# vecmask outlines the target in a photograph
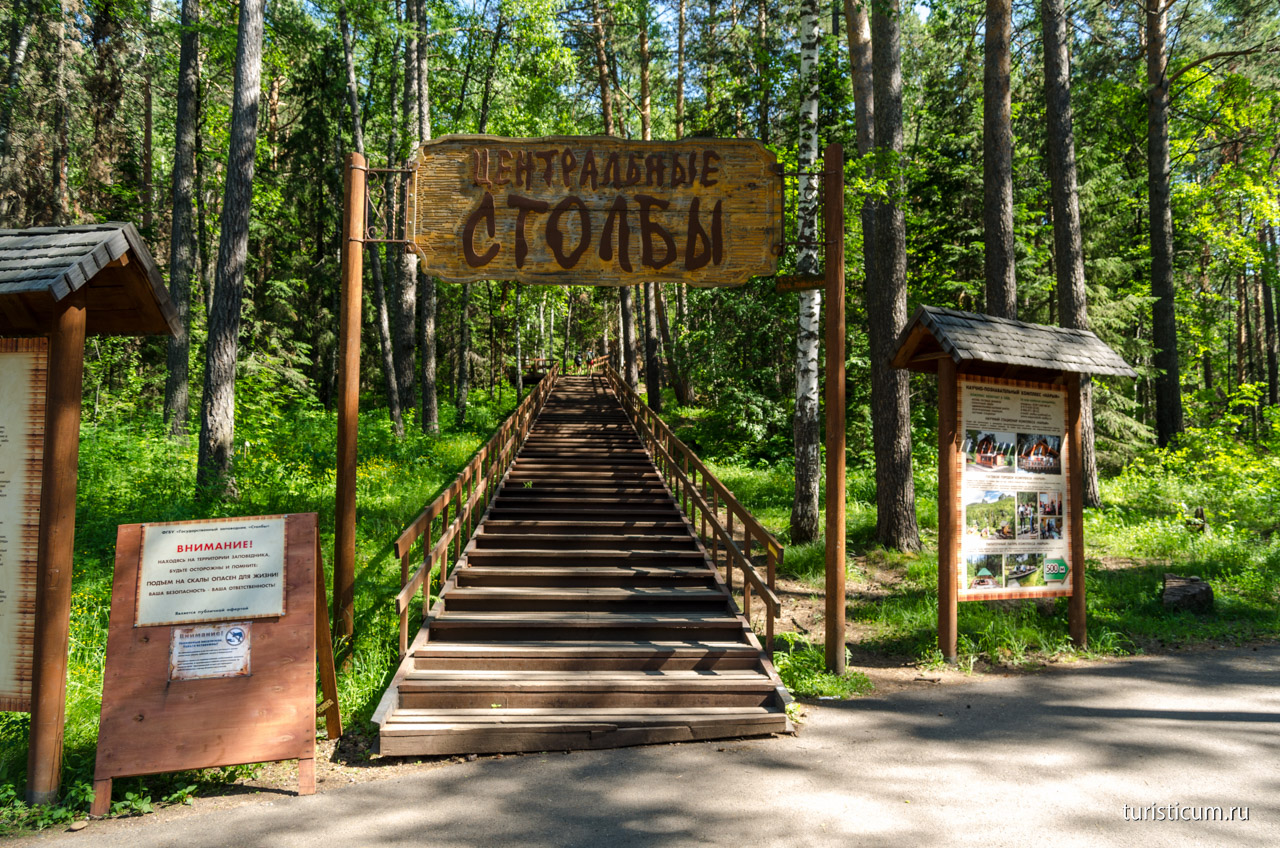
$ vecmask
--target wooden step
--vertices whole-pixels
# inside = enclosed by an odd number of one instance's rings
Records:
[[[550,565],[558,567],[594,567],[606,565],[675,565],[701,563],[706,561],[701,552],[695,549],[676,549],[641,551],[608,549],[561,551],[530,549],[499,549],[471,548],[467,555],[468,565]]]
[[[414,669],[399,682],[400,709],[553,708],[571,710],[587,708],[654,707],[767,707],[774,700],[776,685],[767,675],[750,669],[718,671],[688,670],[630,671],[426,670]]]
[[[541,587],[531,586],[509,587],[488,586],[484,587],[454,587],[448,592],[446,606],[448,612],[484,611],[489,612],[555,612],[566,611],[613,612],[714,612],[727,610],[729,600],[721,589],[700,587]]]
[[[484,566],[469,564],[454,571],[459,586],[591,586],[714,585],[714,574],[706,564],[685,566],[571,566],[555,567],[533,566]]]
[[[632,551],[679,550],[696,549],[696,540],[688,533],[680,535],[596,534],[592,533],[574,534],[534,534],[530,533],[512,534],[497,532],[481,532],[474,537],[477,548],[486,550],[499,549],[527,550],[534,549],[570,552],[613,549],[617,545]]]
[[[489,519],[483,523],[480,529],[482,533],[531,534],[535,535],[561,533],[569,534],[588,533],[610,533],[631,534],[651,532],[669,535],[687,531],[687,525],[681,520],[658,520],[641,522],[624,520],[589,522],[559,521],[513,521]]]
[[[686,641],[645,643],[615,642],[576,643],[570,642],[512,642],[466,643],[426,642],[413,651],[414,667],[418,669],[447,669],[451,668],[581,670],[761,669],[760,653],[748,644],[737,642],[701,642]]]
[[[455,641],[497,640],[510,641],[535,637],[553,640],[595,641],[604,640],[667,640],[692,638],[725,641],[743,637],[742,626],[738,617],[719,613],[623,613],[568,611],[540,612],[448,612],[446,598],[444,613],[428,622],[432,637]]]

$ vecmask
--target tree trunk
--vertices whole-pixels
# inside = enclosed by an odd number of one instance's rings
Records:
[[[11,42],[6,85],[0,105],[0,169],[7,168],[11,155],[10,145],[13,111],[21,95],[21,74],[24,67],[34,23],[38,10],[32,2],[22,3],[15,3],[13,12],[14,28],[13,38]]]
[[[599,0],[592,0],[593,26],[595,38],[596,69],[600,94],[601,108],[605,135],[613,136],[614,132],[612,96],[612,91],[609,81],[609,75],[606,48],[606,38]]]
[[[679,404],[687,406],[692,403],[692,394],[680,352],[676,350],[669,324],[665,294],[659,285],[656,300],[658,323],[660,329],[663,349],[665,351],[671,386]]]
[[[886,547],[907,551],[919,550],[920,544],[915,512],[913,472],[911,462],[911,434],[908,372],[890,368],[894,342],[906,322],[906,260],[904,211],[897,199],[901,179],[896,177],[886,202],[877,203],[875,227],[877,285],[868,287],[868,313],[885,316],[870,322],[871,328],[881,325],[885,331],[869,337],[872,381],[872,422],[877,492],[877,540]],[[895,162],[903,147],[899,4],[895,3],[872,7],[875,121],[874,138],[880,157]]]
[[[439,431],[436,336],[436,279],[419,272],[420,297],[419,306],[421,326],[422,373],[421,398],[422,408],[420,420],[423,433],[435,433]],[[416,41],[418,67],[415,77],[418,88],[417,102],[418,138],[421,143],[432,138],[428,51],[429,45],[426,36],[426,13],[425,0],[408,0],[417,8],[416,23],[419,29],[419,36]]]
[[[523,397],[523,366],[521,305],[521,295],[523,287],[520,283],[516,281],[515,286],[515,376],[516,402],[517,408]]]
[[[58,226],[67,225],[71,219],[71,209],[69,179],[70,135],[70,113],[66,67],[68,39],[66,33],[66,9],[60,0],[56,7],[57,20],[54,30],[56,57],[54,80],[54,98],[55,102],[54,123],[55,140],[53,154],[53,184],[52,188],[53,206],[52,222]]]
[[[395,246],[394,254],[397,264],[395,309],[394,357],[401,407],[407,410],[417,406],[415,384],[417,293],[417,255],[402,244]],[[411,161],[415,158],[419,142],[418,97],[419,88],[417,80],[418,64],[416,8],[414,0],[404,0],[404,12],[406,36],[404,43],[404,68],[401,102],[401,122],[393,122],[394,127],[404,126]],[[407,174],[401,174],[394,194],[388,193],[389,198],[394,197],[401,214],[396,216],[396,237],[404,238],[409,231],[407,219],[409,178]],[[399,150],[388,161],[389,168],[400,165]]]
[[[164,416],[172,436],[186,435],[189,403],[190,298],[191,278],[196,262],[196,238],[193,203],[196,127],[199,120],[197,94],[200,8],[198,0],[183,0],[181,14],[181,30],[175,127],[175,152],[172,176],[172,221],[171,225],[169,291],[181,325],[178,335],[169,339]]]
[[[643,283],[645,318],[645,378],[647,398],[647,405],[656,412],[662,412],[661,385],[661,365],[660,361],[656,313],[656,284],[652,282]]]
[[[572,289],[566,289],[566,309],[564,329],[564,333],[562,341],[562,361],[564,369],[567,371],[569,367],[569,347],[572,316],[572,299],[571,295]]]
[[[795,487],[790,526],[791,543],[806,544],[819,536],[819,495],[821,472],[818,373],[821,303],[820,290],[800,291],[795,361],[796,387],[793,425],[795,457]],[[815,172],[819,144],[817,123],[819,99],[818,50],[821,37],[816,0],[802,0],[800,7],[800,86],[798,169],[801,173],[797,211],[797,272],[815,276],[819,271],[817,250],[820,179]]]
[[[233,497],[237,495],[233,471],[236,362],[253,187],[254,164],[260,95],[264,0],[242,0],[240,6],[229,147],[212,309],[209,318],[201,428],[196,485],[202,495]]]
[[[637,357],[633,291],[633,286],[624,286],[619,288],[619,295],[622,320],[622,333],[621,344],[622,348],[626,381],[631,388],[638,391],[639,378]]]
[[[427,275],[422,275],[420,279],[422,286],[421,308],[422,370],[422,402],[421,425],[423,433],[439,433],[439,427],[436,336],[437,303],[435,278]]]
[[[855,98],[855,128],[858,155],[865,157],[874,151],[874,83],[872,37],[867,5],[859,0],[844,0],[844,6],[851,67]],[[869,198],[863,201],[861,213],[865,275],[865,286],[869,287],[878,284],[879,278],[875,271],[875,207]]]
[[[656,412],[662,412],[661,383],[661,367],[656,316],[656,283],[646,282],[643,286],[645,317],[645,375],[647,405]],[[639,44],[641,81],[641,117],[642,139],[646,141],[651,139],[650,82],[650,56],[648,36],[649,12],[648,3],[643,3],[640,23]]]
[[[1269,405],[1276,406],[1280,401],[1280,382],[1278,378],[1278,360],[1280,360],[1280,340],[1278,340],[1276,316],[1274,302],[1274,288],[1276,281],[1276,250],[1274,230],[1271,224],[1259,229],[1259,235],[1264,263],[1264,270],[1262,282],[1266,331],[1266,347],[1268,394]]]
[[[1152,339],[1154,347],[1156,422],[1157,442],[1164,447],[1184,429],[1180,382],[1173,277],[1173,234],[1170,195],[1170,161],[1168,129],[1169,83],[1167,75],[1167,0],[1147,0],[1147,52],[1148,140],[1147,145],[1151,272],[1151,294],[1154,299],[1153,310]]]
[[[986,312],[994,316],[1013,319],[1017,317],[1015,251],[1013,224],[1011,96],[1010,80],[1012,0],[986,0],[984,99],[984,219],[986,300]]]
[[[402,437],[404,433],[399,394],[390,333],[386,296],[380,252],[376,243],[368,243],[366,247],[373,279],[377,322],[389,413],[397,437]],[[339,19],[346,67],[348,104],[352,119],[353,141],[356,152],[363,155],[365,150],[357,79],[355,69],[351,30],[344,5],[339,6]]]
[[[1086,288],[1080,219],[1070,82],[1070,45],[1065,0],[1043,0],[1042,8],[1049,171],[1051,185],[1055,275],[1061,327],[1088,330]],[[1081,377],[1081,454],[1084,477],[1083,494],[1085,507],[1101,506],[1097,472],[1094,422],[1092,412],[1092,383],[1088,374]]]
[[[460,315],[460,335],[456,379],[456,427],[461,428],[465,423],[467,399],[470,379],[470,344],[469,307],[472,283],[464,283]]]
[[[145,3],[143,46],[145,53],[143,65],[142,93],[143,97],[143,129],[141,189],[142,225],[146,238],[152,238],[151,230],[154,222],[153,203],[153,97],[152,86],[151,23],[152,13],[150,0]]]
[[[683,138],[685,127],[685,63],[687,28],[687,0],[678,0],[677,9],[677,73],[675,99],[676,122],[675,129],[677,139]]]
[[[771,96],[772,92],[770,68],[770,56],[768,40],[768,0],[759,0],[757,4],[756,32],[757,68],[757,85],[759,92],[759,99],[757,105],[757,134],[760,141],[765,144],[769,143],[771,123]],[[846,1],[846,8],[850,5]]]

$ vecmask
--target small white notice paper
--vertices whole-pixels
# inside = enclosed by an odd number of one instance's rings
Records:
[[[135,626],[142,627],[282,616],[285,611],[285,520],[283,516],[143,525]]]
[[[171,632],[169,680],[190,680],[249,676],[250,669],[251,622],[175,627]]]

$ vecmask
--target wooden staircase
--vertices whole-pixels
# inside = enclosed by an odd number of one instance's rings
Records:
[[[600,376],[560,377],[405,657],[373,720],[380,725],[380,752],[389,756],[582,749],[764,734],[792,730],[784,711],[789,696],[664,482],[610,387]]]

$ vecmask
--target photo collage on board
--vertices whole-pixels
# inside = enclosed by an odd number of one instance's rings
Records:
[[[960,592],[975,595],[990,592],[1035,592],[1062,588],[1067,577],[1066,555],[1065,474],[1062,450],[1065,427],[1065,405],[1060,394],[1011,386],[967,384],[963,389],[961,502],[962,506],[961,569]]]

